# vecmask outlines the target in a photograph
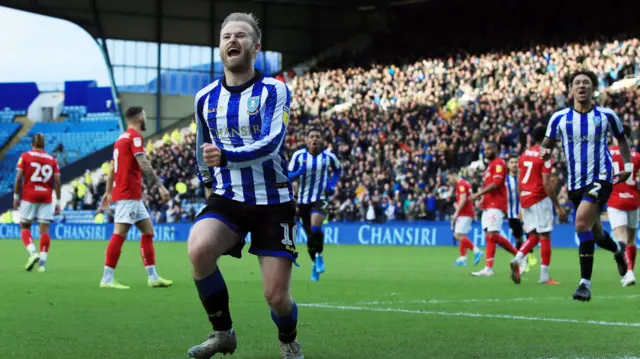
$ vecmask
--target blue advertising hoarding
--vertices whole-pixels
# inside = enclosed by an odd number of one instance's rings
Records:
[[[369,224],[360,222],[352,223],[331,223],[323,226],[326,245],[362,245],[413,246],[421,247],[434,246],[452,246],[452,232],[449,222],[428,222],[396,222],[381,224]],[[52,223],[50,230],[51,238],[57,240],[108,240],[113,232],[113,224],[88,224]],[[158,224],[154,226],[155,232],[154,240],[160,242],[175,242],[186,241],[192,224],[188,223],[178,223],[174,224]],[[552,243],[555,248],[577,248],[578,241],[572,224],[555,225],[552,235]],[[0,224],[0,239],[15,239],[20,238],[20,229],[18,224]],[[484,236],[480,227],[480,223],[474,223],[468,237],[477,245],[481,247],[485,245]],[[139,240],[140,234],[135,227],[129,233],[127,240]],[[506,223],[503,227],[502,235],[513,242],[510,229]],[[297,243],[306,243],[306,235],[299,229]],[[35,224],[32,228],[32,234],[35,239],[39,237],[39,229]],[[604,223],[605,228],[609,229],[609,223]]]

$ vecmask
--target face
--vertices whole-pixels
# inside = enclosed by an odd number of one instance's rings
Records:
[[[456,184],[456,176],[452,174],[449,174],[448,177],[448,184],[453,186],[454,185]]]
[[[518,162],[517,158],[513,157],[515,158],[510,158],[508,164],[509,171],[513,173],[517,172]]]
[[[493,145],[489,145],[485,147],[485,154],[487,158],[491,160],[495,158],[496,150],[496,149]]]
[[[143,110],[139,118],[140,118],[141,124],[140,122],[140,127],[142,131],[146,131],[146,112]]]
[[[323,140],[321,134],[317,131],[313,131],[307,135],[306,142],[307,147],[313,152],[318,152],[323,146]]]
[[[220,55],[225,68],[232,72],[240,72],[249,70],[253,65],[258,52],[261,46],[260,43],[255,43],[253,36],[254,34],[252,28],[248,23],[240,21],[231,21],[221,29],[220,40]]]
[[[577,76],[573,79],[572,86],[571,90],[574,98],[579,102],[585,102],[590,101],[593,95],[594,85],[589,77],[582,74]]]

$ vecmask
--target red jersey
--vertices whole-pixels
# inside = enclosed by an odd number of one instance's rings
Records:
[[[23,171],[24,184],[22,196],[22,200],[33,203],[52,203],[53,181],[53,176],[60,173],[56,159],[42,150],[34,149],[22,154],[18,160],[17,169]]]
[[[133,129],[129,129],[121,134],[114,144],[113,159],[114,183],[113,181],[112,201],[125,200],[140,200],[142,193],[142,174],[141,169],[135,158],[137,154],[144,153],[143,139],[140,133]]]
[[[475,215],[474,207],[473,202],[469,198],[471,194],[472,187],[470,183],[464,179],[460,179],[456,185],[456,204],[460,204],[460,197],[465,193],[467,197],[467,201],[464,207],[459,211],[459,217],[474,217]]]
[[[540,149],[539,145],[534,145],[525,151],[520,157],[518,162],[520,195],[522,208],[528,208],[548,197],[544,187],[542,178],[543,174],[550,174],[552,171],[552,160],[545,162],[540,159]]]
[[[633,170],[628,180],[622,183],[615,184],[608,202],[608,206],[619,210],[630,211],[638,209],[640,198],[636,185],[635,176],[640,168],[640,154],[632,150],[631,156],[632,158]],[[624,170],[624,161],[620,153],[618,146],[612,146],[610,150],[612,157],[612,163],[614,174]]]
[[[505,182],[506,165],[505,161],[498,157],[497,157],[491,161],[484,175],[484,180],[483,187],[487,187],[494,182],[498,187],[498,188],[484,195],[482,202],[482,209],[486,210],[489,209],[499,209],[506,213],[507,198]]]

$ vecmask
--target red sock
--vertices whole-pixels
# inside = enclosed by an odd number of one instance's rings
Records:
[[[489,235],[485,235],[486,243],[486,265],[484,265],[488,268],[493,268],[494,256],[495,256],[496,248],[496,244],[493,239],[493,236]]]
[[[462,256],[466,256],[467,249],[473,249],[474,247],[473,243],[470,240],[470,239],[465,236],[460,240],[459,248],[461,257]]]
[[[40,239],[40,252],[45,252],[45,253],[49,251],[50,243],[50,237],[48,233],[42,233]]]
[[[550,239],[546,238],[544,238],[540,240],[540,245],[541,265],[549,266],[550,264],[552,251]]]
[[[519,251],[525,255],[526,255],[531,252],[531,250],[537,246],[540,241],[540,237],[539,237],[535,234],[530,234],[525,242],[524,242]]]
[[[153,234],[143,234],[141,237],[140,250],[141,256],[145,267],[148,266],[155,265],[155,256],[153,242]]]
[[[494,242],[498,244],[513,255],[515,256],[517,253],[517,249],[505,238],[501,236],[497,233],[492,234]]]
[[[125,240],[125,238],[119,234],[113,233],[110,240],[106,250],[105,262],[105,266],[115,269],[117,265],[121,252],[122,247]]]
[[[626,249],[626,254],[628,265],[628,271],[633,271],[635,266],[636,255],[637,249],[635,243],[632,244],[627,246]]]
[[[26,247],[30,244],[32,243],[32,237],[30,229],[22,229],[21,232],[21,236],[24,246]]]

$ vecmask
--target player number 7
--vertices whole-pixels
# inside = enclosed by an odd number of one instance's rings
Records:
[[[533,166],[533,162],[529,161],[523,161],[523,164],[526,168],[526,172],[524,177],[522,181],[523,184],[526,184],[528,181],[530,177],[532,168]]]

